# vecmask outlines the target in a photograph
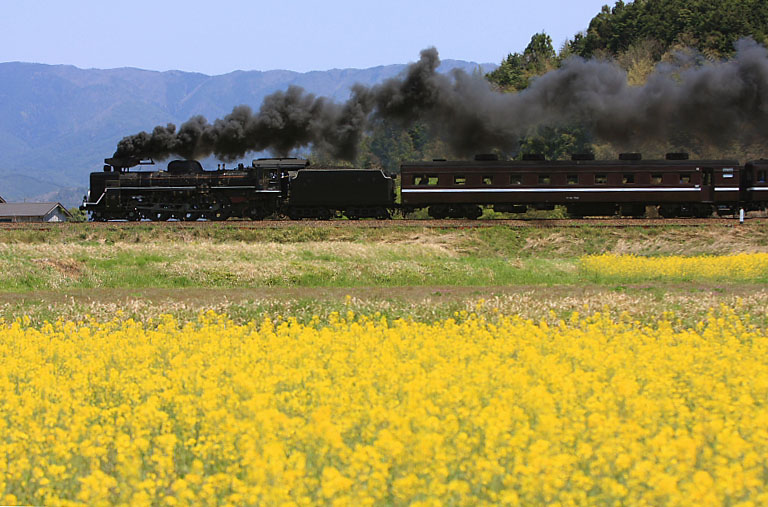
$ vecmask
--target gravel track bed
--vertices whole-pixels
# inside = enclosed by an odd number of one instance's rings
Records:
[[[503,226],[510,227],[557,228],[568,227],[615,227],[620,228],[633,227],[684,226],[698,227],[703,226],[739,226],[738,218],[716,218],[698,219],[692,218],[662,219],[593,218],[589,219],[530,219],[456,220],[315,220],[287,221],[279,220],[209,222],[205,221],[187,222],[174,221],[160,222],[126,222],[116,221],[112,222],[64,223],[0,223],[0,230],[46,230],[65,227],[91,227],[95,228],[114,227],[128,228],[137,227],[157,227],[198,228],[211,227],[248,229],[275,228],[327,227],[336,228],[377,228],[400,227],[439,228],[477,228]],[[745,220],[745,224],[768,224],[768,217],[750,217]]]

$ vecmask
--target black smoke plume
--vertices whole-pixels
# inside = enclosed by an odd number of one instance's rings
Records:
[[[417,121],[426,123],[459,156],[496,149],[516,151],[520,138],[543,126],[581,125],[589,130],[596,138],[615,145],[634,146],[652,142],[667,142],[672,136],[688,135],[719,147],[733,141],[750,142],[764,140],[768,129],[768,51],[750,39],[738,41],[734,59],[716,63],[660,64],[643,86],[629,86],[625,72],[612,61],[570,58],[560,68],[535,79],[527,89],[519,93],[499,93],[482,77],[455,70],[449,75],[436,73],[440,62],[436,48],[422,50],[420,60],[408,66],[404,74],[372,87],[354,86],[349,100],[339,104],[294,86],[266,97],[257,113],[247,106],[236,106],[230,114],[211,123],[201,116],[195,116],[177,128],[172,124],[122,139],[115,153],[115,157],[151,157],[162,160],[172,155],[198,159],[212,154],[227,161],[243,157],[247,152],[267,150],[279,155],[310,145],[336,158],[354,161],[358,143],[372,120],[384,120],[407,126]]]

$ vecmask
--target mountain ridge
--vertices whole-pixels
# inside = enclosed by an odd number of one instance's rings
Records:
[[[61,200],[65,206],[77,205],[71,196],[84,193],[88,173],[99,170],[105,157],[109,157],[122,137],[169,123],[180,124],[198,113],[211,121],[229,113],[234,106],[245,104],[257,110],[266,95],[293,85],[300,86],[309,92],[338,101],[347,99],[351,85],[358,83],[369,86],[398,75],[406,68],[406,64],[381,65],[365,69],[346,68],[304,72],[277,69],[264,71],[236,70],[225,74],[213,75],[175,70],[158,71],[127,67],[108,69],[85,69],[65,64],[42,64],[26,62],[0,62],[0,196],[10,201]],[[447,59],[441,63],[440,72],[449,72],[456,67],[471,73],[479,68],[484,74],[497,66]],[[62,199],[57,199],[51,185],[60,189]]]

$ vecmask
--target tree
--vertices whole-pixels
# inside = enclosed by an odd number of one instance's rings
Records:
[[[591,138],[588,133],[584,128],[576,126],[571,126],[567,127],[541,127],[536,134],[527,137],[521,140],[520,145],[519,155],[530,153],[542,154],[549,160],[555,160],[569,157],[572,153],[584,153],[593,151],[591,143]]]
[[[378,163],[373,165],[378,165],[389,172],[394,173],[399,172],[399,166],[403,161],[410,160],[414,160],[420,158],[414,148],[414,143],[409,131],[398,126],[385,122],[381,122],[375,126],[369,140],[368,147],[370,153]]]
[[[557,66],[557,57],[553,47],[551,37],[544,33],[535,33],[522,54],[518,53],[510,53],[497,69],[487,74],[487,79],[505,90],[510,91],[514,90],[518,91],[524,89],[528,86],[530,78],[541,74]]]
[[[571,43],[571,51],[583,57],[591,57],[603,51],[616,56],[643,39],[654,39],[660,42],[664,51],[685,40],[696,41],[696,48],[711,57],[732,55],[735,40],[749,36],[762,43],[768,42],[768,3],[763,0],[636,0],[627,4],[618,0],[612,8],[605,6],[591,21],[586,33],[577,35]]]
[[[87,220],[87,216],[85,212],[77,207],[73,207],[68,209],[68,211],[72,217],[69,221],[72,222],[84,222]]]

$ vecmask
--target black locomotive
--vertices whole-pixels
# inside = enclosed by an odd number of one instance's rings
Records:
[[[90,174],[90,189],[80,209],[90,212],[90,220],[101,221],[118,219],[163,221],[168,219],[189,220],[225,220],[231,217],[261,219],[271,215],[284,215],[294,219],[310,218],[328,219],[342,214],[350,218],[388,218],[395,199],[394,180],[380,169],[309,169],[307,161],[293,158],[265,159],[254,160],[250,166],[240,164],[229,170],[222,165],[214,171],[205,171],[199,162],[194,160],[176,160],[169,163],[165,171],[129,171],[131,167],[148,164],[138,159],[106,159],[103,172],[95,172]]]
[[[439,160],[402,164],[400,180],[400,204],[396,203],[395,179],[379,169],[310,168],[307,161],[293,158],[257,159],[249,166],[239,165],[231,169],[220,166],[216,171],[207,171],[195,160],[170,161],[165,171],[132,171],[128,169],[145,163],[136,159],[106,159],[103,172],[90,174],[90,190],[82,206],[94,221],[119,219],[132,220],[225,220],[231,217],[262,219],[266,216],[323,219],[345,216],[349,218],[389,218],[398,207],[405,213],[425,208],[433,218],[478,218],[484,206],[492,206],[496,211],[518,213],[531,209],[552,209],[557,205],[563,205],[573,217],[594,216],[643,216],[649,207],[655,207],[662,217],[703,217],[734,214],[742,210],[765,210],[768,205],[768,160],[751,161],[741,167],[736,160],[688,160],[687,154],[670,154],[663,160],[643,160],[639,154],[623,154],[615,161],[595,160],[591,154],[574,155],[570,161],[546,161],[542,156],[527,156],[521,161],[502,161],[494,156],[478,156],[472,161],[451,161]]]

